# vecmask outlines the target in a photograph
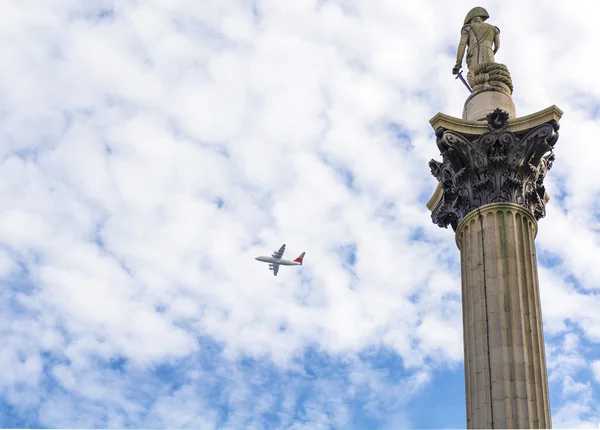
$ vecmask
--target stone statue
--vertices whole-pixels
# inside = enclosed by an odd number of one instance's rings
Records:
[[[488,19],[489,15],[485,9],[481,7],[475,7],[466,16],[461,32],[461,37],[457,54],[457,61],[455,66],[452,70],[453,74],[458,74],[462,64],[465,48],[468,47],[467,54],[467,66],[470,71],[474,66],[484,63],[495,63],[494,54],[498,51],[500,44],[499,34],[500,30],[496,27],[483,22]]]
[[[483,7],[475,7],[467,14],[461,32],[461,37],[458,48],[456,63],[452,70],[452,74],[458,74],[462,66],[462,62],[465,51],[467,49],[466,59],[468,70],[467,79],[474,91],[494,87],[512,95],[513,86],[507,67],[495,62],[495,55],[500,46],[500,31],[498,27],[485,23],[489,16],[488,12]]]

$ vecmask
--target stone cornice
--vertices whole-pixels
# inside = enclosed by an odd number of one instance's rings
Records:
[[[465,120],[447,115],[442,113],[437,113],[429,122],[434,130],[441,128],[454,131],[467,136],[477,136],[485,133],[489,131],[487,122],[479,121]],[[508,120],[508,130],[514,133],[519,134],[540,125],[554,121],[558,123],[564,112],[555,105],[553,105],[545,109],[522,117],[519,117]]]
[[[443,196],[443,189],[440,183],[439,182],[431,197],[427,203],[426,206],[430,211],[433,211]]]

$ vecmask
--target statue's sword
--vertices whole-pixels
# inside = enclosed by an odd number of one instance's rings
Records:
[[[470,92],[472,93],[472,89],[466,81],[462,75],[462,70],[459,70],[459,71],[455,79],[460,78],[460,79]]]

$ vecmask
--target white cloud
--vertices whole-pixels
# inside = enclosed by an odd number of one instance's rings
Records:
[[[0,400],[18,410],[13,426],[39,415],[29,426],[80,426],[259,427],[275,419],[264,411],[275,410],[282,427],[347,426],[355,418],[351,401],[365,402],[381,425],[420,426],[406,402],[436,378],[434,372],[460,367],[462,348],[458,254],[451,231],[432,225],[424,203],[435,187],[426,162],[439,156],[428,121],[438,110],[459,117],[466,93],[450,74],[461,22],[471,5],[465,2],[304,1],[134,2],[52,2],[3,2],[0,10],[6,22],[0,29],[0,54],[5,61],[0,71],[0,277],[2,281],[0,328],[6,341],[0,353],[0,365],[11,370],[0,376]],[[599,184],[594,181],[600,95],[595,56],[598,27],[579,15],[595,16],[599,3],[589,0],[576,8],[566,2],[498,4],[488,8],[503,37],[497,60],[507,64],[513,77],[518,115],[556,104],[565,111],[554,169],[546,180],[551,199],[537,239],[545,331],[553,338],[548,347],[551,373],[566,400],[558,408],[558,422],[582,426],[592,412],[593,394],[575,410],[568,399],[590,391],[577,373],[593,360],[574,340],[596,343],[600,340],[598,206]],[[282,376],[312,362],[302,355],[312,348],[332,360],[349,360],[353,367],[335,378],[319,372],[320,387],[305,398],[298,392],[302,376]],[[249,370],[232,371],[244,359],[260,360],[287,383],[278,398],[257,391],[261,383],[243,384]],[[307,253],[303,268],[282,268],[277,279],[252,258],[286,243],[290,254]],[[374,357],[360,355],[373,350],[387,351],[402,368],[386,376],[372,369]],[[181,363],[180,387],[172,389],[153,371],[164,364]],[[201,371],[189,361],[206,354],[223,365]],[[193,389],[217,381],[230,397]],[[141,398],[130,394],[145,381]],[[354,249],[354,265],[346,261],[349,248]],[[251,422],[251,414],[268,416]]]

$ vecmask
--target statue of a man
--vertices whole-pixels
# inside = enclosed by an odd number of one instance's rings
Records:
[[[461,38],[458,48],[456,64],[452,70],[452,74],[457,74],[461,68],[465,49],[468,46],[466,62],[469,70],[478,64],[495,62],[494,55],[498,50],[500,45],[499,35],[500,31],[497,27],[483,22],[490,17],[485,9],[481,7],[475,7],[466,16],[461,32]]]

